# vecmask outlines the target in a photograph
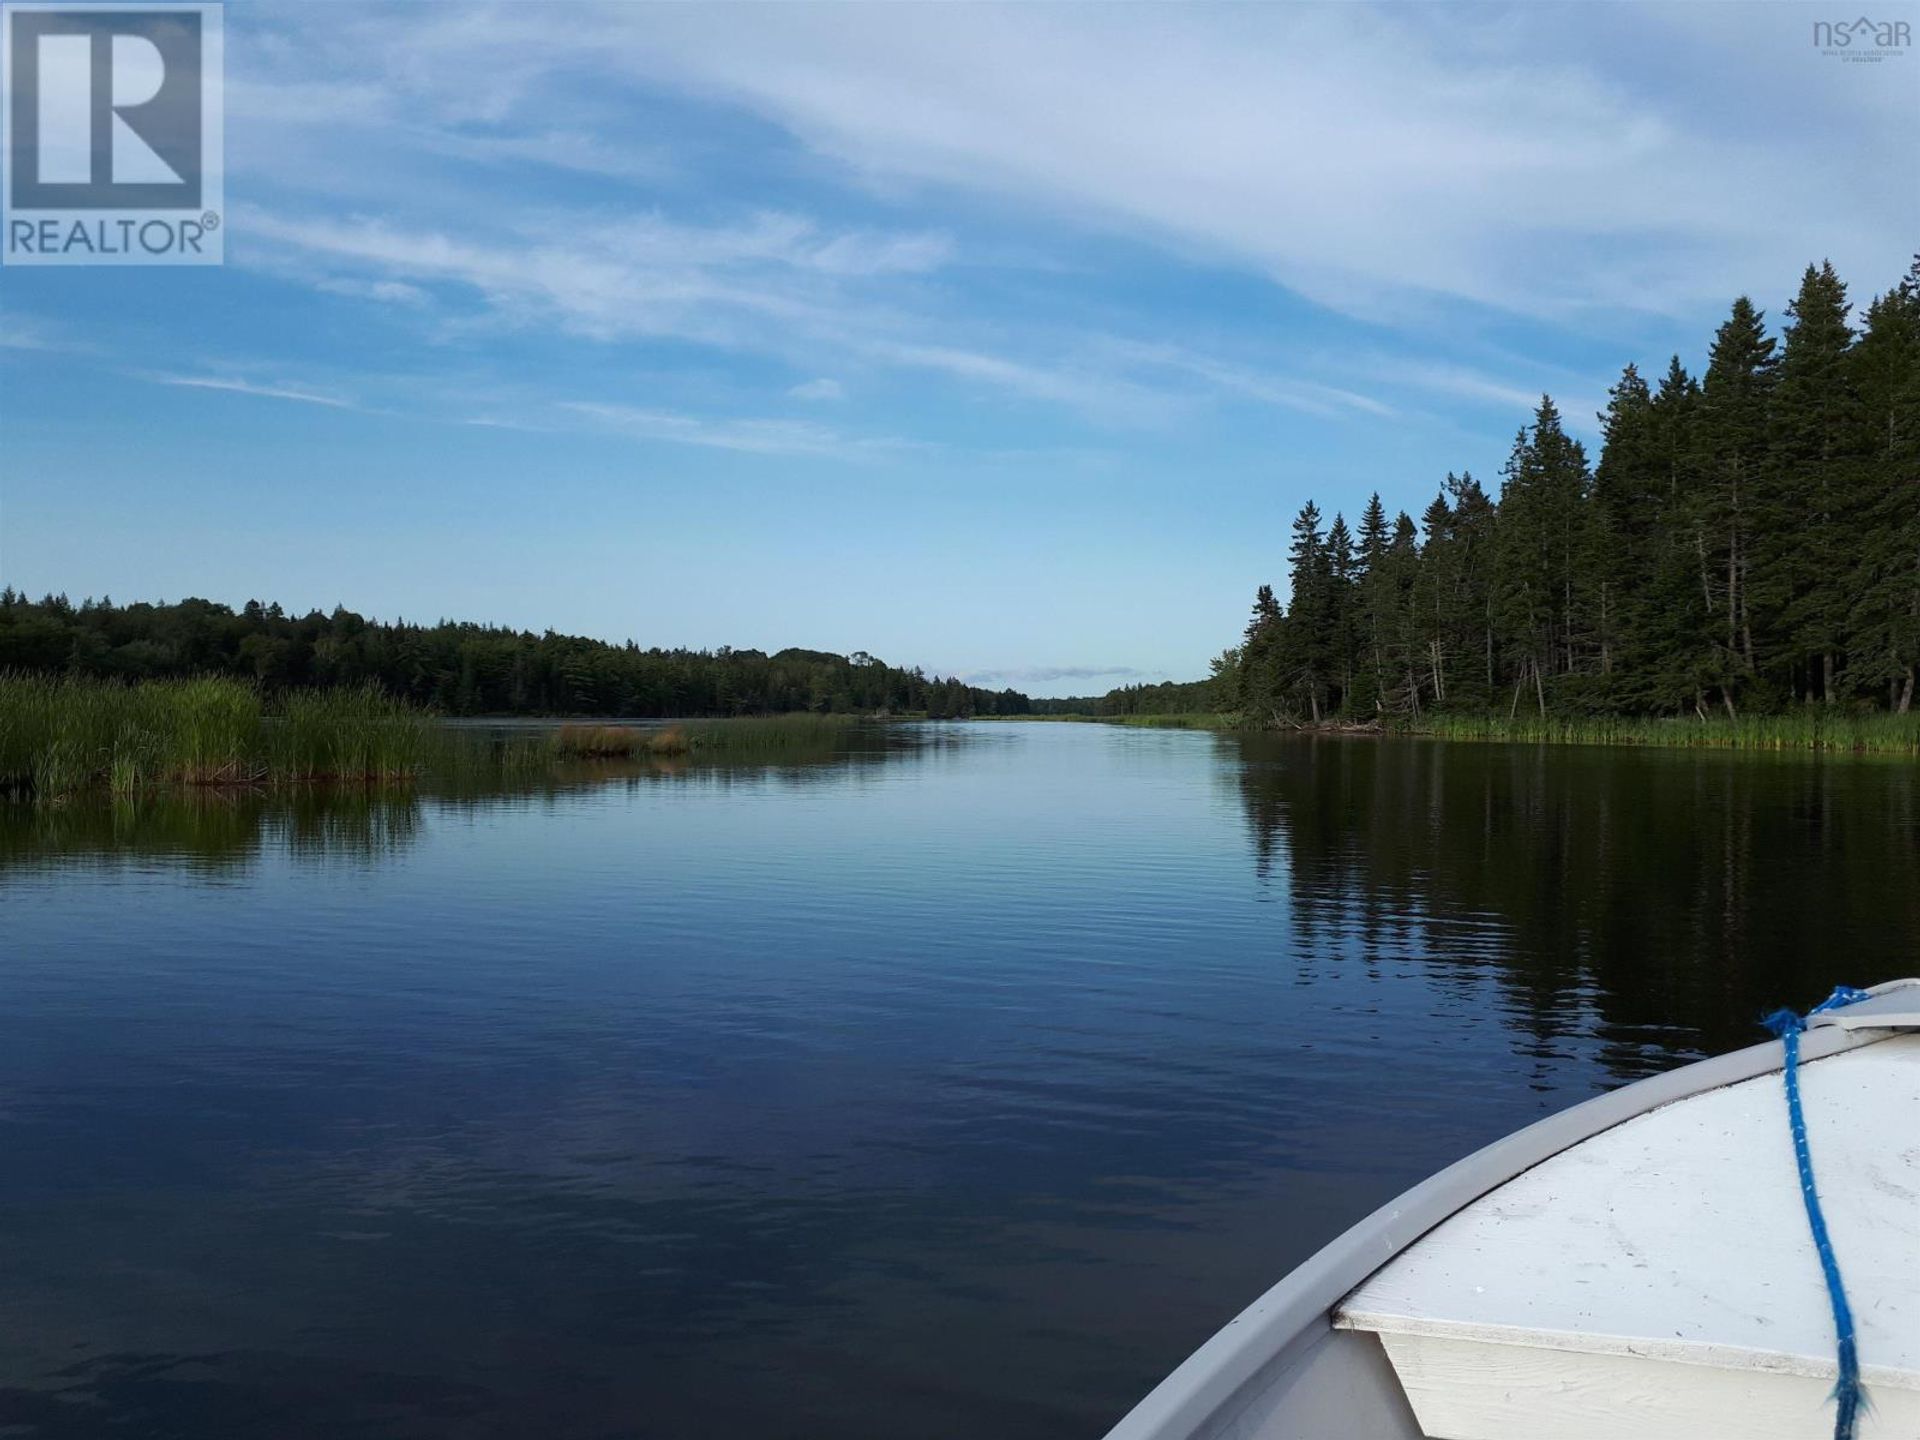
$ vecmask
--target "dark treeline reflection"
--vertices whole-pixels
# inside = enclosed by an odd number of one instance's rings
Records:
[[[1462,984],[1493,971],[1513,1023],[1528,1028],[1544,1059],[1574,1040],[1596,1040],[1609,1071],[1626,1079],[1651,1072],[1681,1055],[1730,1049],[1760,1039],[1756,1017],[1780,1004],[1807,1005],[1838,983],[1866,984],[1915,971],[1915,956],[1894,938],[1920,935],[1920,835],[1914,771],[1907,763],[1581,748],[1253,737],[1221,740],[1242,750],[1241,793],[1261,882],[1284,889],[1301,949],[1415,956],[1440,968],[1459,967]]]

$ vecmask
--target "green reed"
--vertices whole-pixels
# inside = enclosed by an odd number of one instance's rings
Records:
[[[1714,748],[1742,750],[1920,754],[1920,714],[1861,713],[1810,708],[1779,714],[1736,717],[1682,718],[1431,715],[1407,727],[1411,733],[1460,740]]]
[[[420,767],[428,716],[372,687],[289,693],[270,702],[248,681],[215,677],[130,684],[80,677],[0,674],[0,792],[51,800],[95,787],[126,794],[154,785],[279,785],[325,781],[367,783],[410,779]]]
[[[723,755],[740,758],[807,750],[831,749],[843,743],[851,731],[863,721],[858,716],[838,714],[791,713],[683,723],[661,733],[663,738],[677,733],[684,742],[683,753]]]

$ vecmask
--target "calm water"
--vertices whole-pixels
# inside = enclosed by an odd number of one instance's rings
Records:
[[[1685,1058],[1750,1042],[1762,1008],[1920,969],[1920,814],[1912,765],[1356,741],[1262,740],[1070,725],[971,726],[780,769],[687,770],[375,803],[206,801],[0,815],[0,1014],[0,1426],[46,1437],[1094,1437],[1195,1344],[1319,1243],[1428,1171],[1542,1113]]]

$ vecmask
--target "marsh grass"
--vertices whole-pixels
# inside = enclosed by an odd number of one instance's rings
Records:
[[[1607,717],[1568,718],[1431,715],[1410,729],[1410,733],[1459,740],[1713,748],[1742,750],[1904,754],[1920,754],[1920,714],[1857,713],[1804,710],[1785,714],[1706,719]]]
[[[557,758],[573,760],[640,760],[702,755],[742,759],[834,748],[860,720],[857,716],[802,713],[675,723],[657,728],[624,725],[566,724],[551,737],[550,750]]]
[[[976,722],[1011,723],[1060,723],[1107,724],[1135,728],[1155,728],[1224,731],[1242,728],[1238,715],[1209,712],[1107,715],[1077,714],[1041,714],[975,717]]]
[[[746,759],[761,755],[778,755],[798,751],[831,750],[841,745],[862,719],[853,715],[797,713],[692,722],[665,733],[682,735],[686,753],[709,754]]]
[[[123,795],[162,784],[209,786],[395,782],[411,778],[419,769],[429,719],[421,712],[372,688],[289,693],[269,707],[257,687],[242,681],[215,677],[127,684],[97,679],[0,674],[0,792],[51,800],[98,787]]]
[[[424,774],[459,784],[530,778],[565,762],[631,762],[787,760],[831,754],[843,748],[857,716],[803,714],[678,723],[662,727],[570,722],[551,732],[497,737],[436,723],[428,713],[375,687],[291,691],[271,697],[247,681],[213,677],[128,684],[98,679],[0,673],[0,794],[52,801],[94,790],[130,796],[157,786],[276,788],[325,784],[375,786],[407,783]]]
[[[653,737],[635,726],[615,725],[565,724],[551,738],[551,753],[565,759],[628,759],[651,750]]]

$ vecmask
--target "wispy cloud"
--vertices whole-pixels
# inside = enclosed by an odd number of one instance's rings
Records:
[[[1375,373],[1403,384],[1434,393],[1497,405],[1521,414],[1529,413],[1539,402],[1541,390],[1495,376],[1462,364],[1424,361],[1411,361],[1382,357],[1374,363]]]
[[[150,373],[140,376],[156,384],[221,392],[345,409],[358,408],[353,401],[337,396],[291,386],[261,383],[234,377],[164,373]]]
[[[546,325],[599,342],[677,338],[728,351],[769,353],[797,364],[829,351],[885,368],[924,372],[1129,425],[1165,420],[1178,410],[1178,399],[1111,362],[1125,347],[1091,345],[1084,357],[1027,358],[918,336],[954,326],[936,316],[919,316],[860,288],[860,281],[893,280],[944,264],[950,248],[942,236],[921,232],[830,231],[803,217],[766,211],[735,225],[691,228],[648,215],[574,223],[551,221],[532,233],[476,235],[403,225],[377,217],[315,219],[253,209],[243,223],[271,248],[256,263],[337,293],[415,305],[448,286],[512,324]]]
[[[790,387],[787,393],[792,398],[810,401],[837,401],[845,398],[845,388],[839,381],[825,376]]]
[[[1123,357],[1138,365],[1159,368],[1193,377],[1220,391],[1311,414],[1330,417],[1359,413],[1384,418],[1396,414],[1392,406],[1367,394],[1315,380],[1302,379],[1226,361],[1170,344],[1120,343],[1116,347]]]
[[[1157,672],[1149,672],[1128,666],[1018,666],[974,671],[964,677],[969,684],[1045,684],[1068,680],[1106,680],[1118,683],[1165,678]]]
[[[430,304],[429,292],[416,285],[395,280],[370,280],[323,275],[311,278],[315,288],[327,293],[418,309]]]
[[[594,420],[609,429],[632,438],[765,455],[852,459],[869,459],[923,448],[910,441],[892,438],[848,436],[825,426],[805,421],[757,418],[712,418],[603,402],[565,401],[558,408]]]
[[[93,353],[97,347],[75,336],[67,327],[36,317],[0,315],[0,350],[84,355]]]
[[[581,10],[534,7],[357,13],[354,53],[382,57],[413,102],[439,116],[473,111],[476,91],[499,96],[494,111],[536,94],[563,98],[581,73],[637,88],[666,86],[755,112],[874,188],[924,187],[967,193],[1255,268],[1318,301],[1375,319],[1404,317],[1409,301],[1438,296],[1554,317],[1621,307],[1662,313],[1765,280],[1822,253],[1855,270],[1898,254],[1920,219],[1914,187],[1888,184],[1884,167],[1913,125],[1911,85],[1888,67],[1821,66],[1800,40],[1798,10],[1701,7],[1682,19],[1669,7],[1449,7],[1444,24],[1422,9],[1364,5],[1135,9],[1121,25],[1096,10],[1023,7],[895,7],[866,12],[857,26],[826,7],[757,8],[749,26],[728,8],[607,5],[584,24]],[[1740,123],[1756,94],[1791,90],[1797,122],[1790,132]],[[1648,89],[1646,55],[1693,82]],[[1752,224],[1751,196],[1770,195],[1769,225]],[[397,57],[434,53],[429,73]]]

